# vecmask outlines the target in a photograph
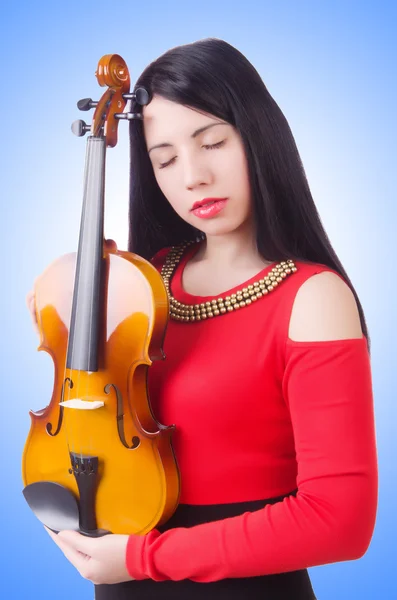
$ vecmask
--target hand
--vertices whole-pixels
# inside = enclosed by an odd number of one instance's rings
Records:
[[[117,251],[118,249],[117,244],[114,240],[110,239],[106,239],[104,243],[105,243],[106,250],[107,249],[113,251]]]
[[[62,551],[66,557],[85,579],[89,580],[94,584],[113,584],[133,580],[126,567],[126,549],[129,535],[109,534],[99,538],[87,537],[75,531],[64,530],[56,534],[45,527],[50,536]]]
[[[32,291],[29,291],[26,297],[26,303],[32,320],[33,326],[37,334],[39,335],[39,329],[36,315],[35,306],[35,295],[34,290],[30,290]]]
[[[26,303],[32,320],[33,326],[35,330],[38,335],[40,334],[38,325],[36,312],[35,307],[35,294],[34,290],[30,290],[26,297]],[[115,241],[111,239],[105,239],[105,247],[109,250],[117,251],[117,245]]]

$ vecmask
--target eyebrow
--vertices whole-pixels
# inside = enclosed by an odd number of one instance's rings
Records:
[[[193,132],[193,133],[190,138],[195,138],[201,133],[207,130],[208,129],[218,125],[228,125],[228,123],[222,122],[216,122],[218,123],[213,123],[202,127]],[[173,144],[165,142],[151,147],[148,151],[148,153],[157,148],[171,147]]]

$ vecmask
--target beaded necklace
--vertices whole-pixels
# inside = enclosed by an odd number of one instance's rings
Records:
[[[213,318],[248,306],[270,293],[282,282],[290,275],[297,271],[297,267],[292,259],[278,263],[273,267],[269,274],[262,278],[228,296],[197,304],[185,304],[177,300],[172,296],[170,288],[170,282],[175,271],[187,247],[196,242],[192,241],[188,241],[177,246],[173,246],[167,255],[161,273],[166,288],[170,303],[170,314],[171,318],[178,321],[191,322],[204,320],[208,318]]]

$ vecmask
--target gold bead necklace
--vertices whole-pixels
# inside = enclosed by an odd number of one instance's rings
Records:
[[[170,314],[171,318],[178,321],[191,322],[204,320],[208,318],[213,318],[239,309],[250,305],[271,292],[287,277],[298,270],[294,262],[290,259],[276,264],[272,269],[269,274],[262,278],[228,296],[197,304],[185,304],[177,300],[172,296],[170,288],[170,282],[175,270],[179,263],[187,247],[196,241],[188,241],[177,246],[173,246],[167,255],[161,273],[167,292],[170,302]]]

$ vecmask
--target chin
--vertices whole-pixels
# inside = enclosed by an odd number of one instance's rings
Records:
[[[222,220],[212,219],[210,223],[209,221],[203,223],[201,227],[198,227],[205,235],[210,236],[218,236],[227,235],[232,233],[237,230],[241,227],[242,223],[231,223],[224,219]]]

